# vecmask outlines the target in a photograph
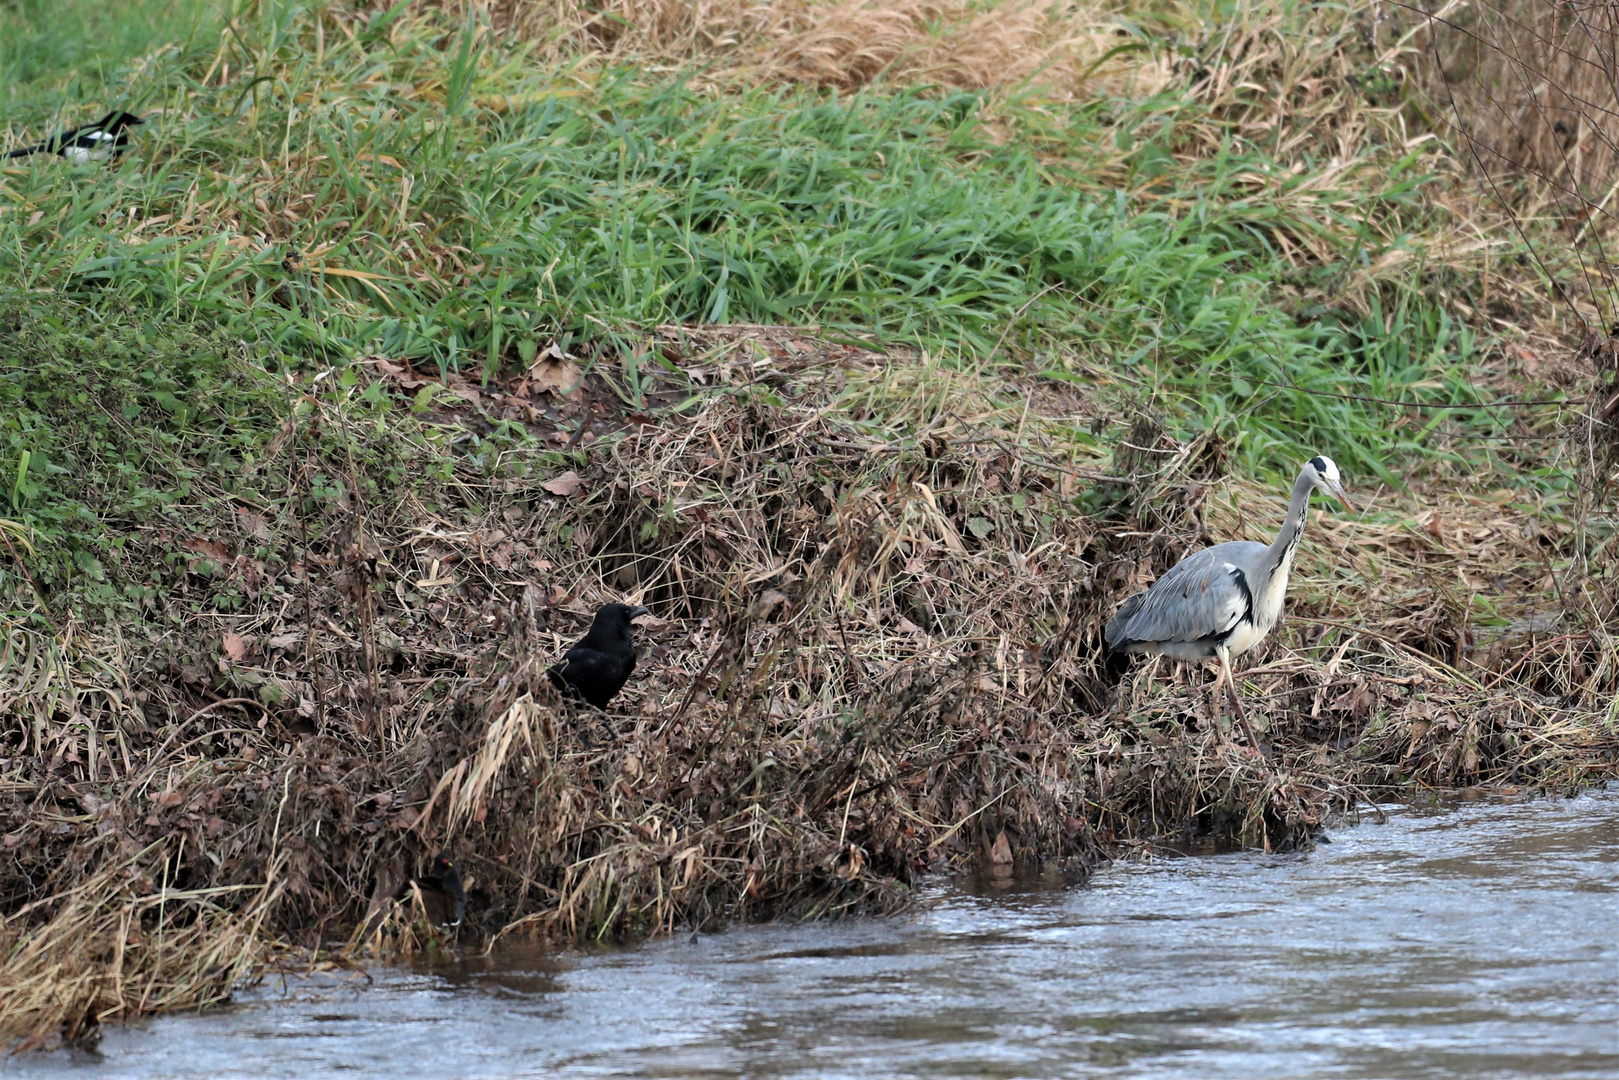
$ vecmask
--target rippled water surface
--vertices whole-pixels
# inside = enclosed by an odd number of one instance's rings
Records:
[[[1386,821],[1339,828],[1314,852],[1280,857],[1249,853],[1163,860],[1110,868],[1082,887],[1056,881],[936,885],[928,909],[905,918],[826,925],[752,927],[615,951],[565,954],[515,953],[446,968],[265,988],[242,1008],[109,1030],[99,1060],[61,1055],[13,1062],[3,1071],[63,1077],[568,1077],[1029,1077],[1348,1078],[1619,1077],[1619,789],[1574,798],[1505,805],[1474,803],[1437,811],[1391,810]]]

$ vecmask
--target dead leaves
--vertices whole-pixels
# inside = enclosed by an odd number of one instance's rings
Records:
[[[248,640],[232,632],[225,632],[222,637],[222,648],[233,663],[240,663],[246,658],[249,648]]]
[[[230,547],[221,541],[193,537],[181,539],[177,545],[179,549],[195,556],[187,568],[189,572],[196,573],[205,565],[212,577],[224,577],[235,571],[240,574],[250,590],[257,591],[263,576],[263,564],[242,554],[232,555]]]
[[[394,383],[404,390],[413,391],[431,384],[437,384],[438,380],[416,374],[407,367],[376,356],[370,361],[371,365],[389,381]]]
[[[263,515],[238,506],[236,513],[244,533],[261,542],[267,543],[271,541],[272,537],[267,520]]]
[[[551,393],[559,397],[568,397],[583,383],[584,370],[553,341],[546,349],[537,355],[527,374],[527,382],[531,388]]]
[[[548,393],[559,398],[565,398],[573,394],[583,383],[585,372],[583,367],[553,341],[547,348],[537,353],[522,380],[512,392],[516,397],[525,398],[536,392]],[[451,372],[442,379],[417,373],[406,364],[375,355],[362,362],[387,382],[409,395],[428,387],[442,388],[448,395],[476,408],[483,405],[483,395],[475,384],[458,372]]]
[[[749,616],[756,621],[773,621],[778,608],[790,613],[792,606],[790,598],[784,593],[775,589],[768,589],[757,596],[750,605]]]
[[[206,561],[215,570],[222,573],[228,570],[233,562],[229,547],[222,542],[206,540],[199,538],[189,538],[181,541],[178,546],[183,550],[199,556],[201,561]]]
[[[585,484],[581,477],[574,470],[570,470],[548,481],[542,483],[541,487],[549,493],[566,498],[575,496],[585,488]]]

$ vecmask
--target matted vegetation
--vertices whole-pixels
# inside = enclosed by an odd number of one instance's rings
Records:
[[[1253,5],[1237,11],[667,4],[603,8],[238,10],[221,46],[169,49],[129,65],[100,100],[162,103],[137,155],[105,171],[13,163],[0,179],[0,718],[0,1031],[17,1046],[83,1037],[106,1019],[213,1002],[283,946],[357,959],[447,944],[395,891],[438,848],[454,850],[473,894],[463,947],[524,933],[585,940],[721,920],[894,909],[926,871],[1056,857],[1082,867],[1138,844],[1202,834],[1288,847],[1358,800],[1441,786],[1563,790],[1611,773],[1618,758],[1607,407],[1615,347],[1581,339],[1545,292],[1544,223],[1504,231],[1443,143],[1411,129],[1415,81],[1379,81],[1418,48],[1360,33],[1377,11]],[[1246,755],[1208,730],[1206,682],[1102,655],[1099,627],[1119,601],[1198,545],[1272,530],[1303,453],[1336,456],[1363,511],[1314,518],[1283,624],[1240,676],[1273,757]],[[614,598],[650,605],[641,670],[610,715],[562,708],[539,673]],[[51,123],[55,102],[9,118],[13,143]]]

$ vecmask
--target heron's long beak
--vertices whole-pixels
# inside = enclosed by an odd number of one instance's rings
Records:
[[[1342,504],[1345,509],[1352,513],[1355,512],[1340,482],[1328,482],[1328,490],[1333,497]]]

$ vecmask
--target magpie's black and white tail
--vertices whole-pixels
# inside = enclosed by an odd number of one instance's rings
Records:
[[[46,142],[14,150],[4,155],[8,160],[41,153],[53,153],[75,163],[109,160],[121,154],[129,142],[128,127],[145,123],[141,118],[120,110],[114,110],[95,123],[64,131]]]

